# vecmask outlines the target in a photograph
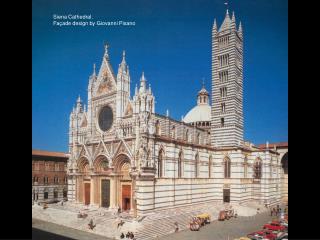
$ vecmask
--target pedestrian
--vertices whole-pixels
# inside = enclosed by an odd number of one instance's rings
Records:
[[[88,225],[91,230],[94,230],[92,229],[96,226],[93,222],[93,219],[90,219],[90,221]]]
[[[178,232],[179,231],[178,222],[176,222],[174,223],[175,227],[175,232]]]
[[[123,239],[124,238],[124,234],[122,233],[121,232],[120,238]]]
[[[270,216],[273,216],[273,210],[274,209],[270,208]]]

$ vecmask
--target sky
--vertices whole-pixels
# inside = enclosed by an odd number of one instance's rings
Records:
[[[92,72],[94,62],[100,68],[104,51],[104,44],[108,42],[110,60],[115,74],[122,57],[122,51],[126,50],[126,59],[130,69],[132,95],[143,70],[156,98],[156,112],[165,115],[167,108],[171,117],[178,120],[196,105],[196,96],[202,85],[202,79],[206,80],[204,85],[211,94],[211,28],[215,17],[219,28],[225,16],[226,6],[223,0],[190,0],[180,1],[164,0],[160,1],[152,0],[67,0],[63,1],[49,0],[33,0],[32,19],[32,148],[53,151],[68,151],[69,116],[78,96],[86,103],[87,95],[88,79]],[[244,140],[257,143],[288,141],[288,0],[239,0],[228,2],[229,12],[235,11],[237,25],[242,22],[244,37]],[[61,15],[75,14],[92,16],[94,21],[128,21],[135,22],[135,26],[71,26],[59,27],[52,24],[54,14]]]

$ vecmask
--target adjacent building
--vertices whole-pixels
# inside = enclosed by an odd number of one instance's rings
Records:
[[[64,200],[67,200],[67,161],[69,157],[68,154],[60,152],[54,152],[38,150],[32,150],[32,202],[52,202]]]

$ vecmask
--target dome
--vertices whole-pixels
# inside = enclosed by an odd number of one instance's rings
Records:
[[[184,118],[183,121],[186,123],[202,122],[211,121],[211,109],[210,105],[205,104],[207,105],[202,104],[204,105],[198,105],[191,109]]]

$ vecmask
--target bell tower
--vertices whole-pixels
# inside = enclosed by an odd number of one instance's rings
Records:
[[[231,19],[227,8],[224,21],[218,30],[216,20],[214,20],[212,31],[212,93],[211,126],[211,144],[216,147],[237,146],[243,142],[243,38],[241,21],[237,30],[236,23],[234,12],[233,11]]]

